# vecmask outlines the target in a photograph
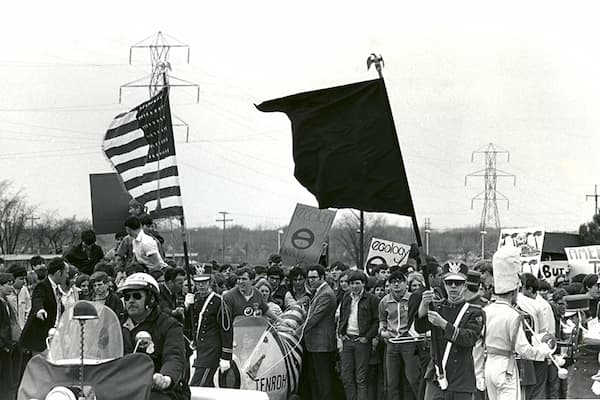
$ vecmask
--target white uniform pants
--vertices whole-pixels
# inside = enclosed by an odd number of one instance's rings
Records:
[[[485,380],[488,396],[490,400],[521,400],[521,393],[519,379],[518,368],[515,362],[512,375],[505,374],[510,361],[507,357],[496,355],[488,355],[485,365]]]

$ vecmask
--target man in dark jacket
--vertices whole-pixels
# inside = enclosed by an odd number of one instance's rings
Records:
[[[160,286],[159,300],[160,308],[169,315],[175,318],[183,324],[184,312],[183,307],[179,306],[177,302],[177,298],[182,295],[182,290],[185,279],[185,270],[182,268],[168,268],[164,274],[164,283],[158,285]]]
[[[46,348],[46,340],[49,330],[57,325],[61,313],[65,310],[61,300],[62,292],[59,285],[67,280],[68,272],[67,265],[62,257],[56,257],[50,261],[47,268],[48,276],[43,280],[37,284],[32,294],[32,304],[31,311],[22,332],[20,340],[22,347],[36,353],[43,352]]]
[[[213,291],[210,286],[210,275],[201,275],[194,278],[194,282],[196,290],[195,294],[187,293],[185,303],[187,310],[186,324],[193,322],[195,338],[196,354],[194,362],[194,372],[190,382],[191,386],[214,387],[213,379],[218,367],[223,373],[229,369],[233,350],[233,326],[228,309],[222,297]]]
[[[481,307],[469,304],[465,300],[467,267],[464,263],[447,262],[443,267],[443,279],[448,298],[440,301],[434,311],[429,308],[434,299],[434,293],[431,289],[423,292],[418,312],[418,318],[415,322],[416,332],[423,333],[432,330],[432,347],[432,360],[429,364],[425,376],[426,381],[425,400],[433,400],[451,398],[455,400],[470,400],[476,390],[476,384],[472,352],[474,346],[482,331],[483,325],[483,311]]]
[[[127,314],[122,325],[124,341],[124,349],[126,353],[133,352],[136,342],[136,335],[141,331],[146,331],[152,336],[152,345],[145,343],[139,347],[148,354],[154,362],[155,370],[150,400],[190,400],[190,390],[185,378],[186,364],[185,342],[183,336],[183,327],[178,321],[161,311],[158,304],[159,285],[153,277],[145,273],[135,273],[128,277],[119,289],[119,293],[123,295]]]
[[[81,273],[84,273],[90,276],[94,271],[94,266],[103,259],[104,255],[102,248],[96,244],[96,236],[94,230],[86,230],[81,233],[81,241],[78,245],[71,247],[65,255],[65,259],[71,264],[77,267]]]
[[[367,374],[373,338],[377,337],[378,325],[378,306],[379,302],[376,297],[365,290],[366,280],[366,275],[361,271],[356,270],[351,272],[349,276],[350,290],[344,296],[341,302],[338,334],[342,339],[343,345],[341,355],[342,379],[347,399],[367,400]]]
[[[102,303],[111,309],[120,320],[124,314],[124,308],[120,298],[110,290],[108,275],[102,271],[97,271],[92,274],[89,280],[89,284],[93,291],[93,296],[92,300],[95,302]]]
[[[314,265],[307,268],[307,279],[313,292],[313,297],[310,303],[304,330],[304,353],[302,370],[303,382],[301,386],[302,398],[313,399],[328,399],[333,398],[334,366],[336,346],[335,320],[336,302],[335,294],[325,280],[325,271],[321,265]]]

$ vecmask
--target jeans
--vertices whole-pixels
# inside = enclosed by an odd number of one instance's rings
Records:
[[[340,354],[342,371],[341,375],[346,395],[346,400],[368,400],[367,381],[367,375],[371,350],[371,343],[362,343],[353,339],[349,340],[344,340],[341,355]]]
[[[388,394],[387,400],[413,399],[417,399],[418,388],[421,371],[419,367],[419,359],[415,353],[416,347],[414,343],[398,344],[386,343],[386,378]],[[402,397],[402,388],[404,394]]]

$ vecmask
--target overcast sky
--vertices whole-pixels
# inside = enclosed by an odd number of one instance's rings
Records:
[[[220,211],[229,211],[236,225],[276,227],[287,224],[297,202],[316,206],[316,200],[294,179],[290,122],[283,113],[259,113],[252,104],[298,92],[376,78],[376,71],[366,71],[366,58],[371,52],[381,53],[385,62],[384,74],[419,221],[430,218],[433,229],[479,224],[482,202],[470,209],[472,197],[483,191],[483,178],[470,178],[465,187],[465,175],[485,167],[484,156],[471,154],[491,142],[510,152],[510,163],[499,155],[497,167],[518,177],[514,188],[511,179],[498,179],[498,190],[510,199],[510,209],[500,202],[501,225],[514,227],[545,226],[548,231],[573,230],[593,216],[594,202],[585,198],[600,181],[597,168],[600,122],[600,61],[598,9],[594,2],[453,1],[449,2],[364,2],[311,0],[300,2],[264,1],[214,2],[103,1],[11,2],[3,5],[2,46],[0,57],[0,179],[11,179],[41,211],[53,209],[63,216],[91,217],[89,174],[112,171],[99,146],[112,117],[135,106],[149,96],[144,88],[124,90],[122,104],[118,103],[119,86],[150,74],[149,53],[138,49],[133,52],[133,66],[128,64],[130,46],[160,31],[190,46],[192,58],[187,66],[183,50],[171,49],[171,75],[201,85],[198,105],[194,88],[174,88],[171,93],[172,113],[190,124],[190,143],[186,143],[184,130],[175,128],[184,207],[189,226],[214,225]],[[390,222],[407,225],[407,218],[390,218]]]

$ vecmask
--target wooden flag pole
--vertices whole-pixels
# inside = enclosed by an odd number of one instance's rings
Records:
[[[186,230],[184,217],[183,214],[180,218],[181,229],[183,249],[185,270],[186,272],[186,278],[188,286],[188,293],[193,293],[194,289],[192,285],[191,273],[190,268],[188,248],[187,239],[187,230]],[[195,349],[196,345],[196,333],[194,317],[194,304],[192,303],[189,307],[190,318],[191,334],[192,335],[191,340]]]
[[[412,203],[412,196],[410,196],[412,213],[411,214],[413,229],[416,239],[424,278],[427,291],[431,289],[426,268],[427,263],[424,252],[417,219],[413,204]],[[436,367],[436,373],[440,379],[442,371],[440,360],[440,351],[438,330],[432,327],[431,332],[431,346],[433,362]],[[374,64],[380,79],[383,79],[382,69],[384,65],[382,56],[371,53],[367,60],[367,69],[369,69],[372,64]],[[429,310],[435,310],[433,303],[429,303]],[[393,120],[393,115],[388,101],[389,110],[388,110]]]

